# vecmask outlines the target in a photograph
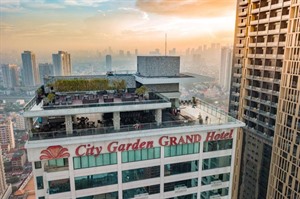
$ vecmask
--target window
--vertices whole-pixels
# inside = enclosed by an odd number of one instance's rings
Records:
[[[180,190],[180,189],[194,187],[198,186],[198,178],[194,178],[196,179],[191,179],[179,181],[168,183],[164,184],[164,192]]]
[[[203,161],[202,169],[204,170],[217,168],[226,167],[231,165],[231,156],[225,156],[221,157],[205,159]]]
[[[43,178],[43,176],[37,176],[36,178],[37,188],[38,190],[43,189],[44,189]]]
[[[227,196],[228,194],[228,187],[226,188],[224,188],[212,190],[204,192],[201,193],[201,198],[206,199],[213,198],[214,195],[217,199],[217,197]]]
[[[196,160],[194,161],[184,162],[180,163],[168,164],[164,166],[164,176],[174,175],[179,174],[185,173],[198,171],[198,161]]]
[[[197,193],[194,193],[192,194],[179,196],[170,198],[167,199],[197,199]]]
[[[118,192],[112,192],[110,193],[106,193],[97,195],[82,197],[75,198],[78,199],[94,199],[98,198],[105,199],[118,199]]]
[[[70,191],[70,180],[68,179],[61,179],[59,180],[49,181],[49,194],[54,194],[59,193],[66,192]]]
[[[154,148],[145,149],[137,150],[123,151],[122,154],[122,163],[131,162],[147,160],[156,159],[160,158],[161,154],[160,149],[162,148],[158,147],[154,147]]]
[[[204,142],[203,151],[205,152],[221,150],[232,149],[232,140],[217,140],[219,141],[214,141]]]
[[[219,183],[226,182],[230,180],[230,173],[222,173],[224,174],[219,174],[208,176],[202,177],[201,183],[203,184],[201,185],[206,185],[213,184],[217,185]]]
[[[51,167],[68,167],[68,158],[60,158],[62,159],[58,159],[48,160],[48,166]]]
[[[74,157],[73,159],[74,165],[74,169],[90,168],[93,167],[109,165],[117,164],[117,153],[104,153],[106,154],[101,154],[97,156],[86,156]]]
[[[160,185],[158,184],[156,185],[148,186],[135,188],[127,190],[124,190],[123,193],[123,198],[133,198],[137,197],[141,194],[148,194],[150,195],[160,193]]]
[[[38,162],[34,162],[35,168],[35,169],[39,169],[43,167],[42,166],[41,161],[36,161]]]
[[[75,177],[75,189],[78,190],[96,187],[106,186],[108,185],[117,184],[118,181],[117,172],[112,172],[110,173],[98,174],[86,176],[79,177]]]
[[[45,199],[44,195],[43,197],[38,197],[38,199]]]
[[[160,166],[153,166],[155,167],[150,167],[135,169],[122,171],[122,181],[123,183],[140,180],[148,179],[153,178],[160,177]]]
[[[170,146],[166,146],[164,147],[164,151],[165,157],[172,157],[177,156],[190,154],[194,154],[199,153],[200,145],[200,143],[192,143],[188,144],[183,144]]]

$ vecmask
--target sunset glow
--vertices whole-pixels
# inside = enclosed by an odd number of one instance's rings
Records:
[[[73,0],[1,0],[1,51],[10,50],[20,50],[29,49],[34,51],[47,52],[55,51],[58,49],[70,50],[87,49],[99,49],[108,47],[133,49],[138,48],[142,51],[157,48],[162,48],[164,45],[164,36],[167,32],[168,38],[169,46],[181,49],[191,46],[196,46],[203,43],[218,42],[225,44],[231,44],[233,40],[233,35],[235,19],[235,2],[232,0],[157,0],[81,0],[77,1]]]

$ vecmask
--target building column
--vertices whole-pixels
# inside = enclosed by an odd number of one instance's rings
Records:
[[[67,134],[72,134],[73,132],[73,127],[72,116],[70,115],[66,115],[65,118],[65,122],[66,130]]]
[[[33,123],[33,119],[31,118],[25,118],[25,124],[26,128],[29,133],[29,137],[32,137],[32,133]]]
[[[156,109],[155,112],[155,119],[157,123],[157,125],[160,125],[162,122],[162,109]]]
[[[120,112],[113,112],[113,119],[114,129],[116,130],[120,130]]]

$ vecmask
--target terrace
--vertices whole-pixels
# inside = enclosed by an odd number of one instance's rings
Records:
[[[37,120],[34,124],[29,139],[29,141],[61,138],[81,136],[96,135],[118,133],[122,132],[139,131],[153,129],[170,128],[190,126],[208,126],[232,123],[238,124],[240,122],[231,117],[226,113],[216,108],[201,100],[197,100],[196,104],[194,104],[190,101],[182,101],[179,109],[174,109],[170,108],[162,110],[161,116],[162,114],[161,122],[157,121],[155,110],[145,111],[120,112],[120,127],[116,129],[114,124],[115,122],[113,113],[98,114],[76,115],[72,117],[72,131],[68,132],[66,125],[67,120],[63,117],[55,117],[43,118],[41,122]]]

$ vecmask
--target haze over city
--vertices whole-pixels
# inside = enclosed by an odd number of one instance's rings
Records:
[[[176,0],[171,1],[163,0],[156,1],[144,0],[128,0],[124,1],[112,0],[90,0],[86,1],[60,0],[37,0],[33,1],[27,0],[22,1],[18,0],[1,0],[0,4],[1,14],[1,53],[15,51],[19,53],[24,50],[31,50],[37,53],[39,57],[44,57],[44,55],[53,53],[59,49],[70,51],[81,50],[101,50],[110,47],[114,49],[120,49],[125,48],[132,51],[138,48],[140,53],[148,53],[151,49],[159,48],[162,52],[164,48],[165,32],[168,36],[168,45],[169,49],[176,47],[177,51],[184,50],[189,47],[196,47],[201,44],[208,44],[212,42],[216,42],[226,45],[232,45],[235,19],[235,1],[231,0],[214,1]]]

